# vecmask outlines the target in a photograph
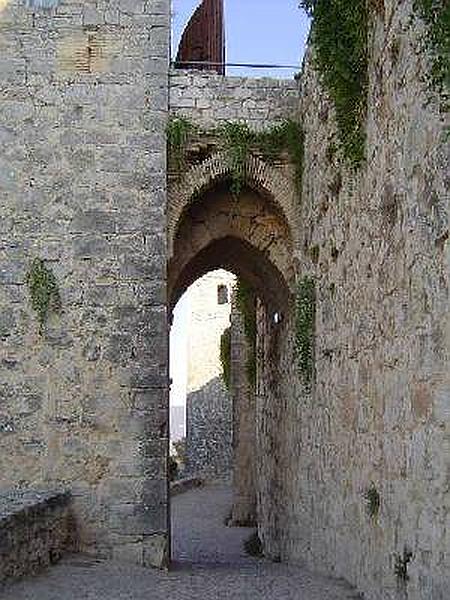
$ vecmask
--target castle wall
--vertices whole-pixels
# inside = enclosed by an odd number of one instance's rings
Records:
[[[0,487],[61,484],[72,489],[82,550],[146,564],[162,564],[167,551],[167,346],[165,292],[166,243],[165,238],[165,128],[168,100],[169,2],[158,0],[21,1],[11,0],[0,6],[0,328],[1,350],[0,417]],[[25,280],[34,257],[42,258],[54,274],[61,298],[61,310],[51,314],[41,336]]]
[[[424,78],[427,67],[426,54],[420,49],[420,28],[411,24],[411,2],[386,1],[384,17],[376,15],[370,42],[370,78],[367,151],[367,162],[357,174],[345,168],[330,150],[336,139],[331,107],[307,58],[302,81],[302,110],[306,139],[301,221],[303,241],[297,251],[300,275],[313,274],[317,289],[316,347],[317,380],[311,395],[305,394],[299,382],[299,368],[295,356],[295,316],[288,314],[278,330],[263,313],[260,317],[262,372],[257,402],[259,425],[259,507],[260,531],[270,555],[286,560],[306,562],[311,568],[346,578],[358,586],[368,600],[384,600],[398,598],[443,600],[448,597],[450,564],[449,495],[450,451],[449,285],[450,249],[448,234],[448,147],[443,142],[443,125],[435,98],[430,101]],[[365,496],[373,483],[380,496],[380,514],[370,517]],[[406,582],[396,575],[407,551],[412,553]]]
[[[199,71],[171,70],[170,75],[170,108],[171,114],[192,120],[195,124],[206,129],[211,129],[226,121],[247,122],[252,129],[261,130],[269,125],[293,117],[298,113],[299,103],[298,84],[292,80],[281,80],[269,78],[253,78],[229,76],[225,77]]]
[[[256,400],[254,386],[250,380],[248,367],[251,356],[251,351],[249,342],[245,332],[244,319],[235,301],[232,308],[231,323],[231,355],[230,384],[233,406],[233,503],[231,517],[231,524],[240,525],[252,524],[256,522],[256,485],[257,453],[256,436],[257,432],[256,417]]]
[[[208,128],[227,120],[243,120],[256,128],[301,114],[306,135],[303,189],[298,230],[293,232],[299,275],[313,274],[317,291],[316,346],[316,382],[310,395],[301,387],[295,353],[295,316],[287,312],[279,325],[259,307],[259,375],[256,406],[258,418],[258,515],[261,535],[270,556],[303,563],[354,582],[370,600],[442,600],[448,596],[450,563],[449,512],[450,367],[448,199],[448,147],[443,145],[441,117],[425,86],[426,55],[420,48],[420,29],[410,21],[412,1],[385,0],[383,14],[376,13],[371,35],[367,162],[357,174],[345,167],[332,150],[336,140],[333,111],[308,58],[301,83],[228,78],[202,73],[171,72],[170,111]],[[0,205],[0,334],[1,348],[0,417],[0,486],[62,484],[72,489],[82,549],[145,564],[163,564],[167,551],[167,445],[166,208],[165,126],[168,100],[169,1],[67,1],[11,0],[0,8]],[[41,257],[54,273],[61,297],[61,310],[51,316],[41,336],[25,280],[34,257]],[[365,495],[372,483],[381,497],[378,516],[369,517]],[[406,582],[395,576],[405,551],[412,553]]]

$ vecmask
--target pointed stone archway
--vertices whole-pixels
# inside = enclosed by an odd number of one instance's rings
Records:
[[[260,305],[264,307],[264,318],[273,322],[276,315],[289,314],[292,308],[296,276],[293,233],[298,217],[298,197],[294,186],[285,174],[255,156],[250,156],[247,162],[245,183],[239,194],[233,193],[228,164],[223,154],[215,154],[198,165],[193,165],[183,178],[169,189],[169,214],[168,237],[169,254],[168,273],[168,305],[171,312],[185,290],[201,276],[214,269],[223,268],[235,274],[250,285]],[[255,479],[239,471],[252,469],[252,463],[257,461],[258,446],[256,442],[256,390],[242,384],[234,396],[235,426],[243,429],[235,448],[235,502],[232,515],[255,514],[247,508],[252,505],[252,496],[256,499]],[[236,376],[241,382],[247,378],[245,364],[237,365],[235,360],[234,368],[242,370]],[[271,327],[261,327],[266,333]],[[253,422],[254,433],[249,431]],[[244,414],[250,410],[252,415]]]

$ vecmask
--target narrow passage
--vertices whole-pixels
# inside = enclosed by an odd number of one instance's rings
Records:
[[[69,557],[42,575],[19,582],[0,592],[0,600],[351,600],[359,597],[349,586],[341,582],[314,575],[303,569],[253,558],[243,552],[243,542],[253,530],[226,527],[224,523],[231,504],[231,490],[224,486],[212,485],[201,489],[192,490],[173,499],[173,546],[174,566],[169,574],[133,566],[96,560],[83,556]]]

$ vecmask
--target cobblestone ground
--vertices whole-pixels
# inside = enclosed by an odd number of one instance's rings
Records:
[[[248,529],[226,528],[224,522],[232,500],[228,487],[217,485],[191,491],[175,498],[173,502],[173,542],[174,566],[170,573],[165,573],[132,566],[94,560],[81,556],[70,557],[40,576],[14,584],[0,595],[1,600],[346,600],[358,598],[357,594],[344,583],[316,576],[299,568],[251,558],[243,553],[242,543],[253,531]]]

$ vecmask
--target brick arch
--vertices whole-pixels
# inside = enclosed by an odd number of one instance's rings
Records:
[[[168,269],[168,286],[169,304],[172,309],[181,295],[198,277],[211,270],[222,267],[243,277],[253,285],[257,294],[276,310],[287,307],[295,281],[294,248],[289,226],[284,216],[275,203],[251,188],[244,188],[239,196],[230,193],[228,182],[223,182],[206,191],[187,207],[179,220],[173,241],[173,250]]]
[[[179,181],[169,188],[168,225],[168,242],[169,256],[173,256],[173,245],[178,225],[183,214],[203,193],[219,182],[225,180],[230,174],[230,169],[225,152],[217,152],[199,164],[193,165],[189,169]],[[299,229],[299,204],[298,193],[291,173],[287,173],[287,169],[281,170],[271,165],[254,155],[250,154],[247,160],[245,172],[245,183],[261,194],[271,199],[283,215],[290,228],[291,235],[295,240]]]

